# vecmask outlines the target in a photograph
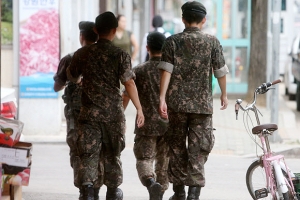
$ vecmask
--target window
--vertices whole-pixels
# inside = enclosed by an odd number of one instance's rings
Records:
[[[235,27],[236,31],[235,32],[236,38],[240,38],[239,39],[243,38],[247,38],[247,34],[248,26],[247,28],[248,22],[248,11],[249,13],[248,6],[248,1],[246,0],[239,0],[238,5],[238,11],[236,14]]]
[[[286,0],[282,0],[281,6],[281,10],[284,11],[286,11]]]

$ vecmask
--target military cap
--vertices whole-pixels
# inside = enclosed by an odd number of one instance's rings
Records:
[[[159,32],[152,32],[148,34],[147,39],[147,45],[151,48],[149,49],[156,50],[161,50],[163,45],[166,38],[165,35]]]
[[[117,28],[118,26],[118,22],[115,16],[112,12],[108,11],[97,16],[95,20],[95,25],[97,29],[110,29]]]
[[[205,15],[207,14],[206,9],[203,4],[200,4],[202,3],[195,1],[191,1],[193,2],[187,2],[184,4],[183,4],[181,8],[183,13],[188,12],[193,12]]]
[[[94,22],[86,21],[82,21],[80,22],[79,23],[79,28],[80,32],[87,31],[93,31],[93,29],[95,25],[95,24]]]

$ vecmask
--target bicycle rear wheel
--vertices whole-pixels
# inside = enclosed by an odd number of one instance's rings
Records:
[[[257,160],[251,164],[248,168],[246,175],[246,183],[248,191],[253,199],[256,200],[255,191],[260,189],[267,188],[267,184],[265,171],[261,164],[262,163],[258,160]],[[276,198],[272,198],[272,196],[269,192],[266,197],[259,199],[272,200],[276,200],[280,198],[274,197]],[[285,200],[293,199],[294,198],[290,198],[291,193],[290,191],[282,195],[284,199]],[[278,190],[277,192],[276,191],[278,197]],[[284,176],[286,176],[285,173]]]

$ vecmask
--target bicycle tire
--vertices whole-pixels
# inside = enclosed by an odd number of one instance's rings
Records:
[[[247,188],[249,193],[253,199],[254,200],[258,200],[256,199],[254,191],[259,189],[266,188],[267,185],[265,172],[260,160],[256,160],[248,167],[246,175],[246,182]],[[289,190],[287,193],[283,193],[283,196],[284,200],[289,200],[291,196],[290,187]],[[275,200],[277,199],[273,199],[271,195],[268,194],[268,196],[264,198],[260,198],[260,200],[263,199]],[[286,175],[283,170],[283,174],[287,179],[287,175]]]
[[[246,182],[247,188],[249,193],[253,199],[253,200],[257,200],[256,196],[255,195],[255,190],[261,189],[267,187],[267,183],[266,178],[265,171],[262,165],[260,160],[255,160],[248,168],[246,174]],[[278,200],[276,199],[272,199],[271,195],[269,195],[269,190],[268,192],[268,196],[264,198],[260,198],[260,200],[262,199],[269,200]]]
[[[288,198],[292,200],[297,199],[295,200],[300,200],[300,196],[296,194],[294,196],[292,193],[291,188],[288,187],[288,192],[286,194],[282,194],[284,195],[284,199],[288,199],[287,198],[286,196],[290,197]],[[282,169],[283,175],[286,179],[288,179],[288,175],[285,170]]]

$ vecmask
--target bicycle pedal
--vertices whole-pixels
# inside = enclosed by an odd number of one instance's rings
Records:
[[[257,199],[263,198],[268,196],[268,192],[266,188],[261,188],[263,189],[259,189],[255,191],[255,195]]]

